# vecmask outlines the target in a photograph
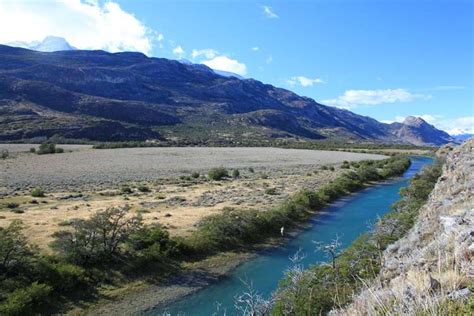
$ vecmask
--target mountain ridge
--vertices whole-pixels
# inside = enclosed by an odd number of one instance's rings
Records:
[[[310,98],[256,80],[221,76],[209,67],[199,64],[189,64],[162,58],[148,57],[141,53],[132,52],[110,53],[103,51],[70,50],[47,53],[0,45],[0,112],[4,117],[0,123],[0,141],[59,135],[65,137],[105,141],[165,139],[188,143],[205,143],[211,141],[235,143],[245,139],[261,140],[276,139],[291,139],[361,141],[415,143],[426,145],[438,145],[452,141],[447,134],[431,126],[422,125],[422,132],[435,135],[430,137],[416,135],[419,128],[403,125],[381,123],[369,117],[321,104]],[[98,132],[110,130],[105,136]],[[409,132],[398,132],[406,128]]]

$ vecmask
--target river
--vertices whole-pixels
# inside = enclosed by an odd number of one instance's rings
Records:
[[[301,249],[306,256],[302,262],[306,267],[328,260],[322,253],[316,252],[313,241],[330,242],[337,234],[344,249],[361,234],[369,229],[369,224],[389,211],[392,204],[399,199],[399,190],[408,184],[409,179],[415,175],[424,166],[432,162],[432,159],[425,157],[411,157],[412,163],[408,170],[400,177],[370,187],[348,197],[341,199],[314,216],[306,229],[282,246],[263,251],[257,256],[236,268],[225,278],[164,308],[158,307],[148,312],[147,315],[187,315],[191,316],[210,315],[225,315],[237,315],[234,306],[234,297],[246,289],[242,281],[252,282],[253,288],[266,298],[277,288],[278,283],[284,276],[284,272],[291,264],[289,257]]]

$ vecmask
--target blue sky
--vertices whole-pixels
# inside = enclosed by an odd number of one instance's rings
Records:
[[[301,1],[141,1],[134,0],[94,1],[69,0],[61,4],[50,1],[15,1],[0,1],[0,21],[7,11],[11,20],[17,14],[37,21],[34,30],[28,30],[28,25],[16,34],[0,36],[0,43],[15,40],[34,40],[46,35],[63,36],[78,48],[99,48],[111,51],[138,50],[153,56],[188,60],[233,72],[294,91],[323,103],[343,108],[384,121],[400,120],[409,115],[419,115],[440,128],[456,133],[465,131],[474,133],[473,60],[474,2],[469,0],[396,1],[356,0],[349,1],[327,0]],[[41,23],[42,16],[48,19]]]

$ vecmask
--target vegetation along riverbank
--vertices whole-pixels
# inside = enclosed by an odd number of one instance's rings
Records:
[[[445,313],[450,314],[472,314],[472,305],[456,302],[452,294],[461,288],[469,295],[468,285],[470,281],[463,276],[460,267],[460,258],[457,263],[458,269],[450,267],[448,273],[441,273],[435,278],[431,276],[441,271],[441,267],[425,270],[413,279],[414,274],[409,272],[400,277],[411,280],[403,292],[394,288],[385,287],[387,281],[379,281],[377,289],[367,289],[358,299],[357,304],[346,310],[339,310],[351,302],[355,294],[364,289],[376,279],[382,269],[388,274],[393,270],[394,260],[398,255],[412,258],[409,262],[422,255],[410,253],[410,244],[420,245],[429,239],[421,229],[411,235],[408,240],[397,246],[393,244],[402,238],[420,221],[425,221],[426,212],[433,214],[429,209],[439,208],[439,202],[423,208],[443,171],[444,158],[438,158],[434,163],[412,179],[409,186],[401,190],[401,199],[393,205],[393,210],[378,220],[371,230],[361,236],[346,250],[339,252],[337,240],[320,248],[328,254],[329,263],[313,266],[306,270],[290,269],[274,296],[276,302],[271,315],[299,315],[332,313],[347,315],[380,313],[384,314],[413,313],[421,312],[431,314]],[[425,255],[433,251],[427,249],[420,262],[438,261],[439,257]],[[399,254],[384,255],[384,251],[389,248],[400,249]],[[455,187],[462,187],[464,178],[458,177]],[[442,300],[433,298],[439,296],[438,291],[445,294]],[[454,165],[449,165],[444,171],[455,170]],[[431,222],[430,231],[439,226],[435,223]],[[450,154],[451,159],[460,155],[458,153]],[[438,216],[435,214],[430,216],[435,221]],[[446,236],[442,244],[450,242]],[[451,197],[442,198],[446,203]],[[446,278],[447,274],[451,275],[451,281]],[[472,144],[471,149],[466,151],[472,155]],[[472,159],[468,154],[464,159]],[[423,301],[432,303],[423,305]],[[443,290],[440,282],[444,283]],[[424,209],[424,214],[419,217]]]
[[[223,213],[210,216],[202,220],[195,231],[189,237],[173,237],[160,225],[144,223],[139,213],[131,213],[127,206],[110,208],[96,213],[89,218],[72,221],[69,226],[56,233],[52,246],[55,251],[51,254],[46,254],[28,242],[22,230],[22,222],[14,221],[7,227],[0,230],[2,244],[0,248],[1,261],[0,314],[17,315],[32,313],[65,311],[80,302],[97,300],[100,296],[98,288],[108,284],[123,284],[139,279],[154,283],[165,280],[171,275],[178,272],[182,263],[191,260],[199,260],[224,250],[241,249],[250,245],[264,242],[265,238],[280,235],[280,227],[291,228],[303,222],[324,206],[341,196],[359,190],[371,182],[378,181],[403,173],[411,163],[407,157],[398,156],[378,161],[363,161],[333,182],[316,191],[304,190],[293,195],[280,206],[261,212],[250,210],[226,209]]]

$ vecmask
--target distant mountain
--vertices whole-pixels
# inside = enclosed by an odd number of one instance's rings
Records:
[[[474,137],[474,134],[464,133],[466,134],[452,135],[456,142],[461,143],[473,137]]]
[[[24,48],[44,52],[66,51],[69,50],[76,50],[76,48],[70,45],[65,39],[61,37],[52,36],[48,36],[42,40],[44,41],[22,42],[15,42],[7,44],[10,46]]]
[[[391,132],[397,137],[405,141],[415,145],[434,145],[436,146],[444,144],[455,141],[455,139],[445,132],[437,129],[419,117],[409,116],[405,118],[404,123],[391,123]]]
[[[272,86],[253,79],[242,79],[219,75],[205,65],[182,62],[160,58],[150,58],[140,53],[127,52],[114,54],[101,51],[70,50],[47,53],[0,45],[0,140],[16,140],[57,135],[70,138],[106,141],[164,139],[181,144],[238,144],[242,142],[260,144],[273,139],[325,139],[358,142],[392,142],[422,144],[440,144],[451,140],[449,136],[429,125],[419,124],[409,121],[398,125],[381,123],[369,117],[358,115],[349,111],[323,105],[309,98],[299,96],[290,91]]]

